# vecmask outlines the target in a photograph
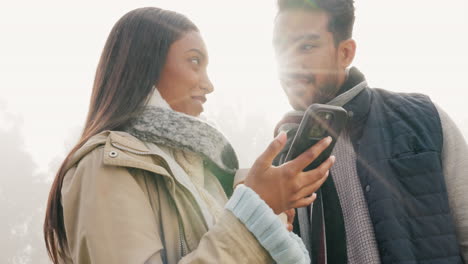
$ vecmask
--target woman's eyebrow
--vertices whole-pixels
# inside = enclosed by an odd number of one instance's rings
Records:
[[[186,51],[186,53],[191,52],[195,52],[199,54],[203,59],[206,59],[206,55],[200,50],[196,48],[192,48],[192,49]]]

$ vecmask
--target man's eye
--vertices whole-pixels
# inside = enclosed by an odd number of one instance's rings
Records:
[[[305,44],[301,46],[301,50],[306,51],[308,51],[316,47],[316,45],[309,44]]]

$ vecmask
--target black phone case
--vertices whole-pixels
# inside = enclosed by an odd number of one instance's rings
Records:
[[[341,107],[321,104],[314,104],[309,106],[303,117],[286,156],[283,162],[286,162],[295,158],[318,142],[323,138],[330,136],[333,138],[332,143],[309,165],[303,170],[306,171],[316,168],[327,159],[328,159],[331,154],[337,140],[341,132],[346,125],[348,118],[347,111]],[[325,133],[319,138],[313,138],[309,137],[310,130],[315,122],[322,122],[318,114],[324,112],[333,114],[333,120],[328,124],[323,125],[325,128]]]

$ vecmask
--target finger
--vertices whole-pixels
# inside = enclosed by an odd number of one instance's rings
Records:
[[[320,187],[325,181],[328,178],[329,172],[328,172],[324,174],[323,177],[311,184],[306,186],[299,191],[297,193],[295,196],[297,199],[298,200],[302,199],[304,197],[308,196],[317,191]]]
[[[291,232],[293,231],[293,225],[291,224],[287,224],[287,229],[290,233]]]
[[[257,158],[256,163],[256,164],[260,164],[264,165],[271,166],[272,163],[274,159],[280,152],[284,146],[287,140],[287,136],[285,132],[281,132],[270,144],[264,152]]]
[[[323,180],[323,181],[327,178],[323,179],[326,173],[327,174],[328,174],[330,169],[333,165],[334,164],[336,159],[335,156],[330,156],[330,157],[315,169],[310,171],[304,172],[300,174],[300,180],[303,186],[304,187],[314,183],[318,181]]]
[[[313,193],[311,196],[305,197],[296,201],[292,202],[290,205],[291,208],[297,208],[304,207],[309,205],[315,200],[317,196],[316,193]]]
[[[320,141],[300,155],[287,165],[295,167],[296,171],[301,171],[311,163],[329,146],[332,141],[332,138],[328,136]]]
[[[334,163],[335,159],[335,156],[331,156],[315,169],[308,171],[299,173],[295,175],[295,179],[290,181],[291,185],[291,191],[297,194],[305,187],[318,182],[318,187],[322,184],[325,179],[322,179]],[[289,174],[294,175],[293,172]],[[297,199],[301,197],[295,197]]]
[[[287,214],[287,222],[290,224],[292,224],[294,220],[295,215],[295,211],[294,209],[290,209],[286,211],[285,212],[286,216]]]

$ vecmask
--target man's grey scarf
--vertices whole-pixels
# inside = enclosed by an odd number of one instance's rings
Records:
[[[130,125],[123,130],[142,140],[177,149],[191,151],[201,155],[204,159],[213,164],[219,169],[229,174],[234,174],[238,167],[238,160],[232,147],[224,135],[215,128],[201,119],[194,117],[169,109],[152,106],[147,106],[139,116],[131,121]]]

